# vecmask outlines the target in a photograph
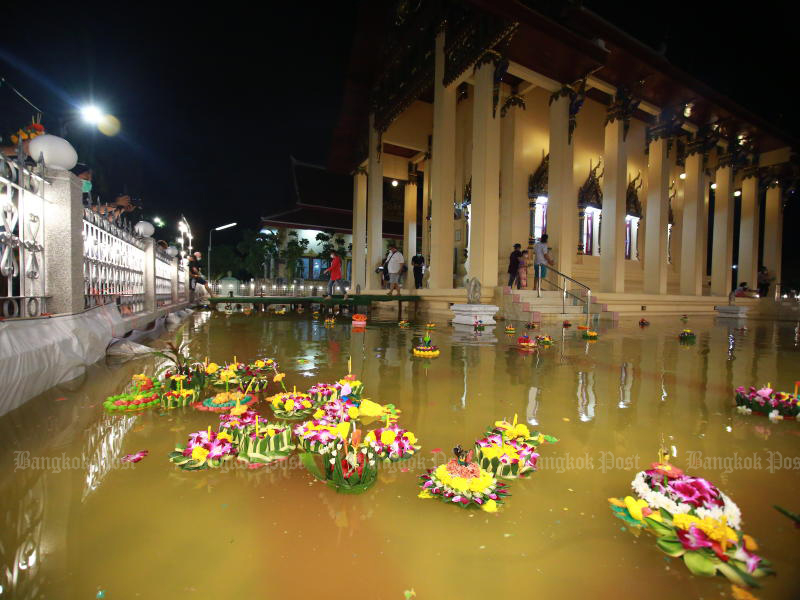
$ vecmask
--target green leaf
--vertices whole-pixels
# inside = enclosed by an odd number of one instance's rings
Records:
[[[667,526],[656,520],[649,517],[645,517],[644,520],[645,524],[658,536],[660,537],[672,535],[674,532],[672,528]]]
[[[299,454],[300,461],[307,470],[316,478],[324,481],[326,479],[319,467],[316,463],[314,459],[314,455],[308,452],[304,452]]]
[[[707,553],[700,551],[691,551],[686,553],[682,556],[687,567],[694,575],[710,577],[716,574],[717,568],[719,561],[710,557]]]
[[[678,557],[685,554],[686,551],[682,544],[678,541],[672,541],[665,538],[659,538],[656,543],[659,548],[667,555],[673,557]]]
[[[721,562],[717,565],[717,569],[732,582],[739,585],[754,587],[756,588],[761,587],[754,578],[744,571],[729,563]]]

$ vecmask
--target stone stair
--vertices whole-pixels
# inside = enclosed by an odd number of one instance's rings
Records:
[[[540,298],[534,290],[513,290],[508,287],[503,287],[500,304],[503,318],[507,320],[527,322],[558,322],[567,319],[579,325],[585,317],[585,306],[576,299],[568,297],[566,305],[562,307],[562,291],[542,291]],[[591,314],[599,313],[599,307],[593,304],[589,306]]]

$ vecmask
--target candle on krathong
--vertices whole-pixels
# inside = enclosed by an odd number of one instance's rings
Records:
[[[210,442],[211,436],[211,426],[208,426],[208,438]]]
[[[798,386],[800,386],[800,381],[796,381],[795,383],[794,392],[794,396],[797,397],[798,393]]]
[[[350,355],[348,358],[348,374],[351,374],[352,372],[351,365],[352,367],[352,358]]]
[[[259,434],[259,417],[260,416],[256,415],[256,426],[255,430],[256,436],[257,438]]]

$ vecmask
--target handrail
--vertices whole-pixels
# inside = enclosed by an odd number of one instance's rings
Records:
[[[562,298],[562,314],[566,312],[566,301],[567,295],[585,304],[586,322],[587,328],[590,321],[591,290],[590,287],[568,276],[553,268],[548,266],[548,270],[551,271],[564,279],[564,286],[562,287],[555,282],[548,280],[551,285],[563,291]],[[567,280],[585,289],[586,291],[586,298],[584,299],[577,295],[572,293],[567,290]],[[543,277],[537,277],[537,296],[541,298],[541,284]],[[533,268],[536,269],[536,264]]]

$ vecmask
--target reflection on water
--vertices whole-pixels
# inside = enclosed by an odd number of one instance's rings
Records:
[[[82,380],[48,392],[0,418],[0,508],[2,512],[0,598],[93,598],[101,590],[110,598],[278,597],[399,598],[413,586],[420,599],[519,597],[522,586],[538,596],[597,597],[597,590],[627,590],[622,596],[655,598],[726,597],[730,588],[723,579],[703,580],[691,577],[679,562],[667,559],[644,537],[636,539],[608,512],[606,498],[626,493],[635,471],[653,461],[662,436],[678,464],[716,482],[741,506],[746,525],[779,572],[757,595],[766,599],[797,597],[794,570],[800,547],[800,535],[771,505],[800,510],[796,492],[800,473],[789,466],[798,453],[798,424],[740,415],[732,408],[732,387],[769,382],[790,390],[798,372],[798,330],[794,324],[752,323],[745,329],[706,319],[689,320],[698,340],[692,347],[677,344],[680,320],[655,318],[645,331],[633,323],[599,327],[600,340],[587,344],[578,331],[544,327],[556,344],[537,353],[521,353],[501,328],[455,330],[442,322],[431,334],[442,355],[432,360],[412,358],[410,348],[425,332],[380,322],[356,332],[345,322],[330,329],[308,317],[197,313],[182,330],[194,356],[220,361],[274,355],[298,389],[343,375],[350,355],[370,398],[401,408],[401,423],[418,435],[424,450],[411,462],[383,469],[379,483],[363,496],[338,495],[306,474],[296,458],[253,470],[235,461],[216,471],[189,473],[172,468],[165,456],[191,432],[215,423],[217,417],[189,409],[133,415],[105,415],[101,405],[105,396],[120,389],[133,373],[156,368],[149,358],[114,366],[94,365]],[[440,449],[471,444],[494,420],[515,416],[561,440],[542,451],[542,468],[528,480],[512,482],[512,496],[500,514],[468,513],[416,499],[418,474],[445,459]],[[713,459],[738,456],[760,460],[755,469],[722,469]],[[151,453],[139,464],[120,463],[120,456],[146,449]]]

